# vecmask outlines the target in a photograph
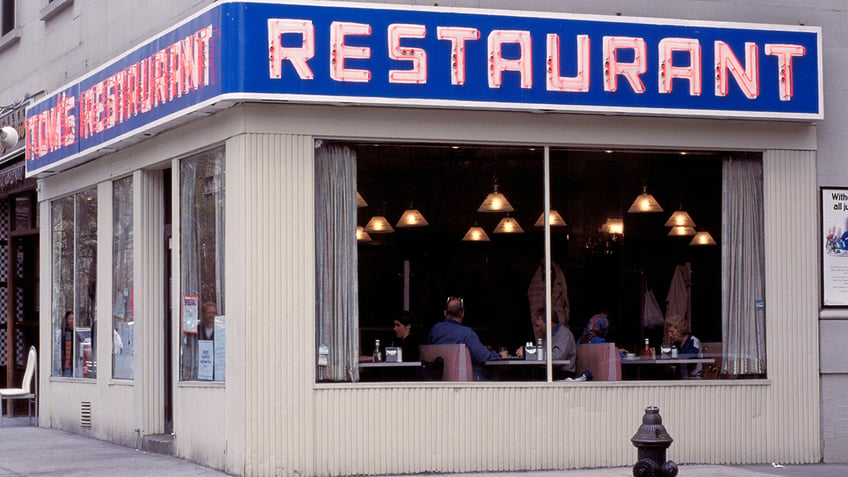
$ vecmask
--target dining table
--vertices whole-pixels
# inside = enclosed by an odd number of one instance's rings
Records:
[[[486,361],[484,366],[487,377],[494,380],[507,381],[534,381],[545,380],[547,376],[546,369],[547,361],[543,360],[530,360],[514,357],[510,357]],[[555,369],[560,366],[572,364],[570,360],[552,360],[552,364]]]
[[[689,378],[688,373],[688,366],[682,366],[680,365],[703,364],[710,364],[715,363],[715,358],[708,358],[692,356],[684,356],[672,357],[658,356],[654,358],[634,357],[625,357],[621,359],[622,369],[630,367],[634,368],[635,379],[642,379],[643,368],[654,366],[680,366],[677,377],[684,379]],[[659,373],[653,373],[652,377]]]
[[[416,381],[420,379],[421,372],[424,364],[420,361],[412,361],[390,362],[382,361],[380,362],[359,362],[360,376],[360,381]]]

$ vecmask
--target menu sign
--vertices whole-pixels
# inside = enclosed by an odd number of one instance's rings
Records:
[[[823,306],[848,306],[848,188],[821,188],[822,223],[822,234],[820,243],[822,247],[823,301]]]

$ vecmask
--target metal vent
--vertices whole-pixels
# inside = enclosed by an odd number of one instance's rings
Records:
[[[80,424],[82,428],[91,428],[92,418],[91,402],[82,401],[81,405]]]

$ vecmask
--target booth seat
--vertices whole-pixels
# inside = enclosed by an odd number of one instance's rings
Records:
[[[442,344],[438,345],[419,345],[419,360],[431,362],[440,357],[443,361],[442,381],[473,381],[472,366],[470,353],[465,344]]]
[[[578,375],[584,371],[589,370],[592,374],[592,379],[598,381],[614,381],[622,379],[621,360],[620,355],[614,343],[598,343],[594,344],[577,344],[576,363],[575,371]]]

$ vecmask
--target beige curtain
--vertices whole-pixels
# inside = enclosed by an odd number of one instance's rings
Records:
[[[316,350],[325,345],[329,352],[326,366],[319,364],[317,368],[317,379],[332,381],[358,381],[358,299],[356,239],[356,156],[349,148],[317,141],[315,159],[316,175],[315,204],[316,270]]]
[[[735,375],[764,374],[766,369],[765,356],[764,276],[764,231],[763,208],[762,159],[750,157],[725,158],[723,163],[722,272],[722,305],[723,373]]]

